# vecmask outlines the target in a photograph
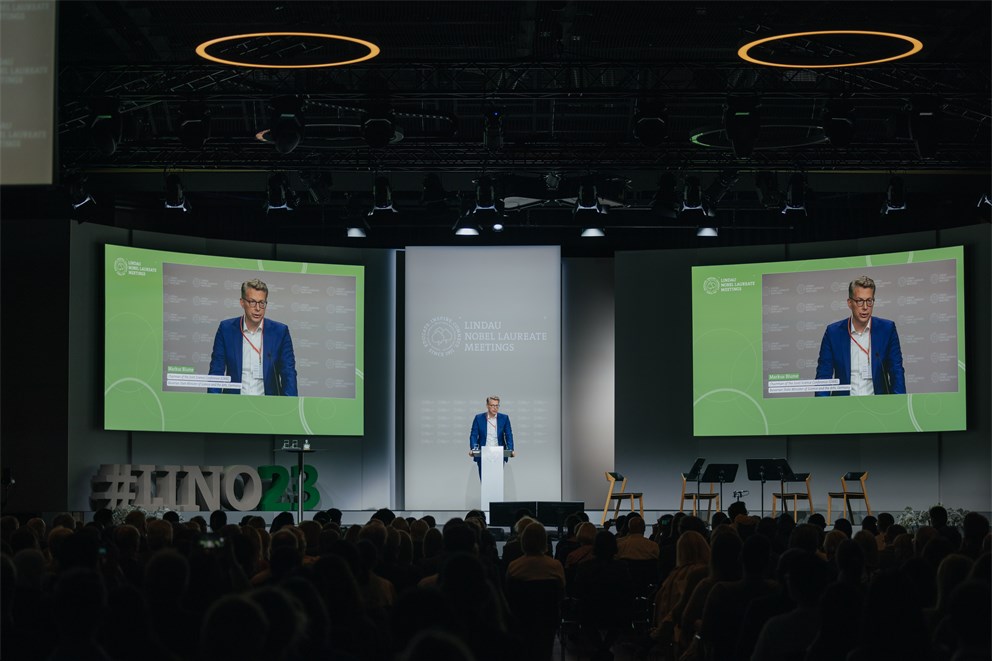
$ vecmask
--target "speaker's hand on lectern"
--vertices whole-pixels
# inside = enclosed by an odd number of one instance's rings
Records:
[[[515,451],[512,451],[511,449],[511,453],[510,455],[511,457],[515,457],[516,456]]]

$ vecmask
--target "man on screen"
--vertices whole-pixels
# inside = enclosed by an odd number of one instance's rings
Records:
[[[266,284],[257,278],[242,283],[240,304],[244,312],[243,316],[221,321],[214,340],[209,371],[210,375],[229,375],[232,382],[242,384],[241,389],[224,389],[223,393],[250,395],[272,395],[297,396],[297,376],[294,350],[288,327],[280,322],[264,318],[267,305],[268,289]],[[212,388],[207,392],[220,393],[222,389]]]
[[[815,396],[841,395],[906,394],[905,377],[900,343],[894,322],[872,316],[875,299],[876,284],[869,276],[861,276],[849,284],[847,304],[851,312],[850,317],[827,326],[820,347],[816,375],[816,379],[838,379],[841,385],[851,385],[850,391],[817,391]]]
[[[487,397],[486,403],[487,411],[476,415],[471,426],[469,442],[470,450],[469,455],[474,457],[481,477],[481,457],[473,455],[473,450],[478,450],[481,446],[492,445],[502,446],[511,451],[511,456],[515,456],[511,424],[508,416],[499,412],[500,398],[496,395]],[[508,461],[504,457],[504,462]]]

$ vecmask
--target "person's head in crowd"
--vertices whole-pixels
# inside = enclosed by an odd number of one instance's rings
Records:
[[[730,581],[739,579],[741,570],[740,559],[742,543],[736,532],[730,526],[721,526],[714,534],[711,540],[710,577],[720,581]]]
[[[417,634],[411,641],[401,656],[400,661],[475,661],[475,657],[467,646],[460,639],[441,629],[428,629]]]
[[[102,529],[106,529],[113,526],[113,512],[105,507],[95,511],[93,517],[93,522]]]
[[[24,527],[30,530],[35,536],[38,542],[40,548],[45,548],[45,542],[47,538],[47,527],[45,521],[40,517],[32,517],[26,522]]]
[[[878,533],[878,522],[876,517],[869,515],[864,517],[861,522],[861,529],[867,530],[876,536]]]
[[[65,570],[72,568],[96,569],[100,566],[101,550],[101,542],[99,530],[95,528],[85,529],[65,537],[59,546],[58,562],[60,569]]]
[[[950,595],[957,586],[966,581],[973,566],[973,561],[963,554],[953,553],[942,559],[936,573],[936,581],[937,597],[936,608],[938,613],[945,614],[949,601]]]
[[[977,512],[969,512],[964,516],[963,523],[963,529],[962,552],[972,557],[976,557],[980,554],[983,542],[990,532],[990,522],[985,516]]]
[[[388,508],[380,508],[369,518],[372,520],[379,520],[383,525],[388,526],[397,516]]]
[[[705,537],[707,533],[705,522],[697,517],[689,515],[685,515],[679,522],[679,530],[681,535],[688,531],[694,531],[700,533]]]
[[[330,522],[330,517],[326,511],[318,511],[313,514],[312,520],[320,526],[322,527]]]
[[[863,553],[865,567],[867,571],[871,572],[879,568],[879,552],[877,544],[874,537],[867,531],[857,531],[852,540],[859,545]]]
[[[676,548],[676,565],[680,567],[690,565],[700,564],[708,565],[710,561],[710,548],[704,536],[697,531],[691,530],[684,533],[679,536]]]
[[[543,524],[533,521],[523,530],[520,536],[522,551],[528,555],[542,555],[546,553],[547,549],[547,534]]]
[[[422,520],[426,522],[429,528],[436,528],[436,520],[434,516],[430,515],[423,515]]]
[[[151,555],[146,565],[143,584],[145,595],[150,605],[177,606],[185,595],[188,586],[190,570],[189,563],[185,557],[171,549],[163,549]]]
[[[757,528],[757,533],[762,535],[774,542],[777,537],[777,522],[773,518],[765,516],[759,522]]]
[[[258,604],[269,620],[269,632],[264,645],[260,652],[263,659],[291,659],[298,658],[306,638],[308,625],[308,616],[301,603],[291,594],[279,587],[267,586],[253,590],[248,595],[249,599]]]
[[[434,558],[439,556],[443,553],[444,547],[443,535],[441,531],[435,527],[427,529],[423,539],[423,558]]]
[[[16,553],[25,549],[41,549],[41,544],[38,540],[38,538],[31,529],[26,526],[21,526],[10,535],[10,549],[12,553]]]
[[[274,517],[269,530],[270,534],[273,535],[283,527],[286,526],[293,526],[295,523],[294,515],[290,512],[281,512]]]
[[[404,531],[408,533],[410,532],[410,522],[405,518],[401,517],[397,517],[391,522],[390,527],[398,531]]]
[[[422,544],[427,533],[430,528],[426,522],[422,519],[419,519],[410,524],[410,533],[413,541],[418,544]]]
[[[50,529],[54,529],[60,527],[64,527],[74,531],[76,527],[75,520],[72,515],[66,512],[62,512],[53,517]]]
[[[956,551],[950,541],[943,537],[938,535],[927,542],[919,556],[925,560],[932,568],[936,569],[946,557],[950,555]],[[900,536],[897,541],[904,537]]]
[[[963,583],[953,590],[949,600],[948,613],[950,625],[958,639],[958,650],[953,659],[988,659],[990,655],[989,623],[992,618],[992,598],[988,582],[972,580]]]
[[[852,523],[847,519],[845,518],[838,518],[834,523],[833,529],[838,530],[842,532],[849,538],[853,538],[854,535]]]
[[[727,515],[730,521],[734,521],[738,515],[743,515],[747,516],[749,513],[745,503],[742,501],[736,501],[727,506]]]
[[[47,562],[43,553],[37,549],[24,549],[15,554],[13,559],[17,572],[16,585],[21,588],[25,588],[37,592],[42,591],[44,580],[47,574]]]
[[[905,534],[908,532],[906,528],[899,524],[892,524],[887,529],[884,537],[886,546],[890,546],[894,544],[896,538],[901,535]]]
[[[340,527],[342,523],[342,511],[337,508],[329,508],[326,512],[328,516],[330,521],[335,523]]]
[[[448,600],[455,618],[465,624],[477,626],[479,622],[485,622],[499,630],[504,630],[504,613],[498,596],[487,577],[484,567],[475,555],[463,552],[456,552],[448,555],[441,567],[438,578],[438,587]]]
[[[578,527],[576,533],[576,541],[581,545],[591,545],[595,538],[597,530],[595,525],[589,522],[583,522]]]
[[[69,529],[61,526],[52,529],[48,536],[47,545],[51,559],[57,559],[61,552],[60,548],[64,540],[75,533]]]
[[[170,510],[163,513],[162,520],[174,525],[180,523],[180,518],[179,513],[175,511]]]
[[[673,528],[674,516],[670,514],[665,514],[659,517],[654,527],[656,532],[655,534],[655,538],[658,543],[663,544],[675,536],[675,532]]]
[[[596,560],[605,562],[613,559],[618,553],[617,539],[612,533],[607,530],[601,530],[596,533],[593,543],[592,554]]]
[[[813,513],[806,519],[806,523],[817,527],[821,533],[826,529],[826,523],[825,519],[823,515],[818,513]]]
[[[324,556],[330,553],[331,545],[341,539],[340,531],[332,526],[329,526],[321,531],[319,538],[318,556]]]
[[[196,527],[201,533],[205,533],[208,531],[208,527],[206,519],[202,515],[197,515],[192,517],[188,523]]]
[[[931,540],[939,536],[938,530],[931,526],[920,526],[913,537],[914,551],[915,555],[922,556],[923,550]]]
[[[895,523],[893,515],[887,512],[883,512],[878,515],[877,519],[878,533],[884,535],[889,526]]]
[[[403,530],[396,530],[396,545],[397,547],[395,560],[398,566],[407,566],[411,564],[413,560],[413,547],[412,540],[408,532]]]
[[[758,516],[750,516],[743,514],[738,514],[732,522],[733,526],[743,541],[756,533],[760,520]]]
[[[171,545],[173,540],[173,529],[172,524],[160,519],[154,519],[146,522],[146,537],[149,552],[153,552]]]
[[[9,515],[0,517],[0,540],[9,543],[12,533],[20,527],[18,519],[15,516]]]
[[[896,567],[900,567],[908,560],[914,557],[913,537],[907,533],[898,535],[894,540],[892,545],[894,561]],[[934,563],[934,568],[937,566]]]
[[[227,513],[223,510],[219,509],[211,512],[209,516],[209,527],[211,532],[215,533],[219,533],[222,528],[228,523]]]
[[[264,527],[255,528],[260,540],[260,548],[263,561],[268,561],[270,556],[271,548],[271,536],[268,531]]]
[[[143,536],[146,530],[146,523],[147,515],[142,510],[135,509],[125,514],[124,523],[136,527]]]
[[[847,535],[842,531],[836,529],[836,528],[825,535],[823,545],[823,550],[827,557],[828,561],[833,559],[835,557],[838,547],[843,541],[848,539]]]
[[[248,525],[255,528],[264,530],[266,527],[266,523],[263,517],[256,515],[249,518]]]
[[[459,553],[478,554],[478,547],[475,535],[469,526],[459,519],[447,522],[442,530],[445,555]]]
[[[936,528],[939,529],[947,526],[948,520],[948,512],[942,505],[935,505],[930,508],[928,513],[931,525]]]
[[[137,529],[129,525],[123,525],[117,527],[114,531],[113,537],[114,541],[118,548],[121,558],[132,558],[136,556],[140,549],[140,534]]]
[[[819,549],[820,531],[816,526],[808,523],[804,523],[795,527],[791,532],[789,539],[789,548],[799,548],[805,550],[810,553],[814,553]]]
[[[583,522],[587,522],[590,520],[588,515],[584,510],[580,510],[576,512],[576,514],[580,519]]]
[[[575,534],[576,529],[581,522],[581,520],[575,513],[567,515],[564,521],[564,526],[566,533],[566,538],[573,539]]]
[[[711,528],[714,529],[722,525],[729,525],[731,521],[730,517],[726,514],[722,512],[718,511],[712,516],[711,521]]]
[[[633,515],[628,518],[627,527],[627,533],[631,536],[644,536],[646,525],[644,519],[637,515]]]
[[[272,547],[269,562],[272,580],[279,581],[293,574],[302,566],[302,553],[296,546],[284,545]]]
[[[830,581],[830,573],[824,561],[820,560],[814,553],[804,553],[796,556],[791,562],[786,574],[789,597],[801,608],[810,608],[814,607]]]
[[[313,520],[303,520],[297,527],[303,534],[305,541],[305,554],[313,556],[317,555],[319,546],[319,538],[321,530],[321,525],[317,522]]]
[[[373,544],[375,549],[381,554],[386,542],[387,532],[386,527],[381,520],[372,519],[365,525],[360,528],[359,535],[359,540],[368,540]]]
[[[270,543],[270,547],[273,551],[277,548],[284,547],[290,547],[301,553],[302,547],[298,536],[294,533],[290,527],[283,527],[271,535]]]
[[[767,576],[770,570],[771,546],[771,541],[761,535],[751,535],[743,542],[741,552],[741,564],[744,577],[749,578],[763,578]]]
[[[199,645],[199,659],[226,659],[244,661],[261,661],[266,658],[262,655],[269,633],[269,620],[260,606],[246,595],[236,594],[229,594],[214,602],[207,610],[202,622]]]
[[[486,518],[485,513],[481,510],[477,509],[473,509],[466,513],[465,519],[475,518],[481,520],[484,526],[486,523]]]
[[[859,586],[865,570],[865,558],[863,546],[850,539],[845,539],[838,545],[836,554],[834,558],[838,571],[838,579],[847,583]],[[877,554],[877,545],[875,549]]]
[[[526,527],[527,523],[520,525],[521,520],[526,519],[533,520],[534,516],[530,510],[526,508],[519,508],[514,511],[513,518],[514,524],[512,530],[514,536],[519,535],[522,530]]]

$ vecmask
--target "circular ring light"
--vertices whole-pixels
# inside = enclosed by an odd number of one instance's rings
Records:
[[[744,45],[738,51],[738,56],[742,59],[759,65],[783,68],[814,69],[866,66],[898,60],[908,57],[920,51],[923,47],[922,42],[910,36],[887,32],[856,30],[824,30],[801,32],[779,35],[763,38]],[[890,57],[878,59],[838,64],[795,64],[765,61],[756,58],[750,55],[749,51],[758,46],[771,42],[800,37],[809,37],[818,35],[867,35],[900,40],[908,43],[911,47],[906,52]]]
[[[783,140],[770,144],[755,144],[754,151],[805,147],[823,143],[828,141],[821,126],[813,124],[770,124],[761,126],[762,129],[788,129],[811,130],[819,131],[819,135],[814,135],[805,140],[788,142]],[[725,129],[721,127],[712,127],[694,130],[691,135],[690,142],[703,147],[728,150],[732,148],[729,141],[725,144],[719,144],[711,138],[720,135],[726,135]]]
[[[197,46],[196,52],[200,57],[221,64],[251,68],[288,69],[299,69],[322,68],[354,64],[374,58],[380,53],[380,48],[371,42],[347,36],[319,33],[295,32],[262,32],[249,34],[233,35],[209,40]],[[266,37],[294,37],[294,36],[350,42],[364,46],[369,52],[361,57],[355,59],[332,62],[305,64],[262,64],[223,59],[210,54],[206,51],[214,45],[237,40]]]

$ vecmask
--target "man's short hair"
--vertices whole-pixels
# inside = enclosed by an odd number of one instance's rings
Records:
[[[874,280],[867,275],[863,275],[849,283],[849,298],[854,299],[854,290],[856,287],[861,288],[871,289],[874,295],[876,288]]]
[[[266,283],[257,278],[256,278],[243,282],[241,286],[241,297],[246,298],[248,288],[249,288],[266,293],[266,300],[268,295],[268,288]]]
[[[491,395],[486,398],[486,405],[488,406],[491,401],[494,401],[498,403],[500,402],[500,397],[497,395]]]

